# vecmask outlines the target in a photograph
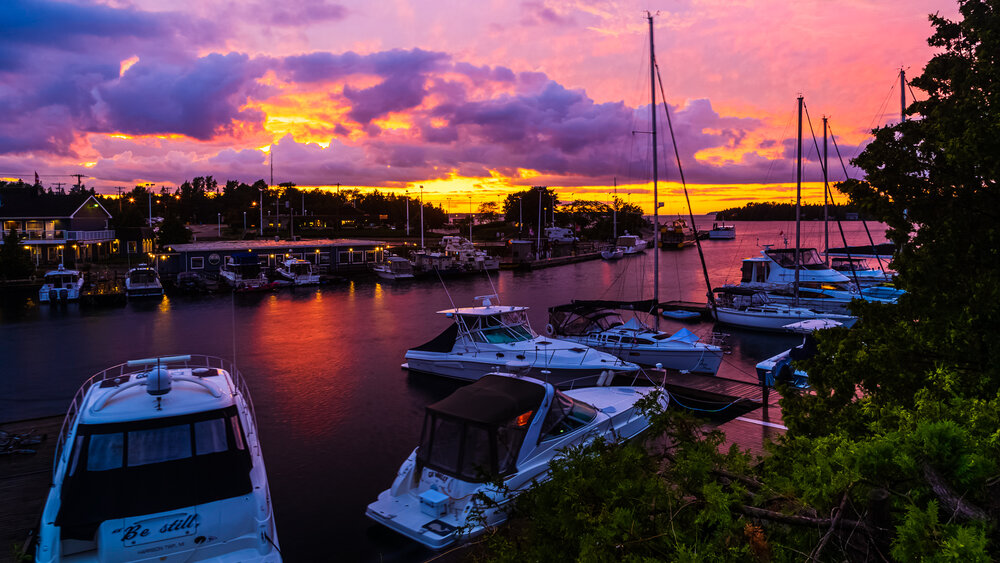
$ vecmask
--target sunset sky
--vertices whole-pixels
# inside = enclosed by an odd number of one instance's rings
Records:
[[[423,185],[425,198],[457,212],[523,187],[542,184],[558,190],[561,199],[605,199],[617,180],[619,195],[652,211],[647,9],[654,11],[657,59],[695,212],[706,212],[752,201],[788,201],[794,196],[795,102],[801,92],[817,135],[821,137],[821,116],[827,115],[844,159],[855,156],[873,126],[899,121],[899,68],[916,77],[933,52],[925,41],[932,32],[927,14],[958,17],[954,2],[920,0],[681,0],[649,4],[630,1],[528,1],[120,0],[90,1],[6,0],[0,4],[0,178],[32,180],[36,171],[46,187],[77,181],[68,175],[84,174],[84,183],[106,193],[144,183],[173,187],[193,177],[212,175],[217,181],[269,179],[269,150],[274,150],[274,180],[306,187],[343,186],[414,194]],[[661,111],[659,126],[667,157],[661,159],[661,200],[669,214],[685,211],[678,193],[678,171]],[[816,182],[822,175],[810,137],[804,151],[806,180]],[[844,179],[839,162],[831,160],[831,180]],[[822,200],[821,191],[810,183],[804,195]]]

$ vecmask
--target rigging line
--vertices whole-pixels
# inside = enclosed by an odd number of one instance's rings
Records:
[[[870,232],[867,226],[867,221],[862,221],[862,223],[868,236],[869,242],[872,247],[872,252],[875,256],[879,266],[879,269],[885,274],[886,269],[877,250]],[[836,138],[830,126],[830,136],[836,150],[837,155],[842,165],[846,179],[851,179],[848,173],[842,157],[839,150],[839,147],[836,141]],[[833,199],[832,190],[830,196],[831,202]],[[844,244],[845,248],[847,247],[846,241]],[[848,251],[848,259],[850,255]]]
[[[435,266],[434,270],[438,277],[453,309],[457,311],[457,307],[454,302],[446,285],[440,273],[440,270]]]
[[[815,135],[807,107],[803,103],[806,113],[807,120],[809,127],[817,153],[819,152],[818,142]],[[848,247],[839,215],[836,219],[841,234],[842,242],[850,259],[850,254]],[[861,284],[858,278],[856,270],[852,267],[851,272],[855,284],[860,293]],[[824,188],[824,196],[828,195],[831,202],[833,202],[833,197],[828,182]],[[821,166],[824,174],[828,179],[827,164],[820,158]],[[867,231],[866,223],[865,227]]]
[[[490,275],[488,270],[485,266],[485,261],[483,265],[483,270],[489,282],[494,296],[496,296],[497,301],[497,305],[501,305],[499,294],[496,289],[493,283],[492,277]]]
[[[669,106],[667,104],[661,76],[658,65],[656,67],[656,74],[661,93],[661,97],[664,101],[664,109],[678,167],[680,181],[682,185],[692,229],[695,236],[695,241],[702,267],[704,278],[706,284],[708,303],[713,310],[715,311],[716,305],[701,243],[697,234],[697,228],[693,213],[687,188],[675,135],[669,110]],[[655,252],[659,252],[659,249],[654,249]]]

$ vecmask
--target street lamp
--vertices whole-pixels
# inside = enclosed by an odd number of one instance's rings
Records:
[[[472,196],[470,193],[469,197],[470,207],[469,217],[469,221],[470,233],[469,240],[471,243],[473,238],[472,231],[473,218],[472,207]]]
[[[420,188],[420,213],[421,235],[421,248],[424,248],[424,214],[422,194],[423,190],[423,186],[421,184]]]
[[[245,234],[247,226],[246,223],[246,211],[243,211],[243,230]]]
[[[218,235],[220,239],[221,237],[221,213],[217,213],[218,219]]]

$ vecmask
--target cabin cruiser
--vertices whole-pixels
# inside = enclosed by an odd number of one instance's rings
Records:
[[[842,273],[829,268],[820,257],[818,251],[812,248],[803,248],[799,250],[799,262],[798,279],[796,279],[796,252],[794,248],[773,249],[770,245],[765,245],[760,256],[743,259],[740,286],[748,289],[761,290],[783,289],[797,282],[803,287],[810,284],[827,286],[838,289],[850,290],[850,280]]]
[[[483,250],[477,249],[471,241],[459,236],[442,236],[440,249],[432,251],[422,250],[413,253],[412,257],[415,270],[423,272],[437,271],[443,274],[466,274],[499,270],[500,258],[490,256]]]
[[[276,270],[278,276],[295,286],[316,285],[320,283],[320,278],[319,274],[314,272],[312,263],[306,260],[294,258],[288,258]]]
[[[129,270],[126,277],[125,286],[126,298],[155,297],[162,297],[164,293],[163,287],[158,274],[155,269],[146,264],[139,264],[138,266]]]
[[[549,308],[549,323],[545,326],[546,334],[579,343],[641,365],[652,366],[659,364],[663,367],[681,371],[713,374],[717,372],[723,356],[723,349],[716,344],[699,342],[699,336],[684,328],[673,334],[653,330],[645,326],[635,316],[625,322],[617,309],[652,310],[654,302],[574,301],[569,304]]]
[[[614,247],[601,251],[601,255],[602,259],[607,260],[615,260],[623,257],[624,253],[623,249],[618,247]]]
[[[71,402],[56,448],[52,483],[41,519],[35,561],[236,561],[281,562],[271,501],[254,412],[245,383],[238,372],[223,359],[203,356],[175,356],[135,360],[109,368],[88,379]]]
[[[411,370],[466,380],[476,380],[511,361],[527,362],[526,374],[559,385],[579,385],[585,382],[593,383],[608,370],[625,374],[636,374],[640,368],[635,364],[575,342],[540,336],[531,329],[527,317],[528,307],[491,305],[494,295],[475,297],[484,304],[479,307],[454,308],[437,312],[453,319],[454,323],[438,336],[423,345],[407,350],[403,367]]]
[[[413,264],[408,259],[398,256],[388,255],[383,261],[376,264],[372,269],[380,278],[389,280],[404,279],[410,279],[414,278]]]
[[[776,331],[787,331],[785,325],[799,321],[825,318],[834,320],[849,328],[856,323],[857,317],[842,314],[822,312],[803,307],[797,307],[772,302],[767,293],[735,286],[726,286],[713,290],[717,295],[713,312],[716,320],[721,323],[755,330]]]
[[[427,408],[420,443],[402,465],[392,485],[367,507],[366,516],[434,550],[481,535],[487,528],[504,522],[513,499],[535,483],[549,479],[549,463],[563,450],[588,443],[600,436],[610,441],[629,440],[647,429],[650,421],[636,409],[635,403],[657,387],[597,387],[560,391],[544,381],[502,373],[491,373]],[[665,392],[659,391],[659,407],[666,408],[669,399]],[[494,484],[502,479],[502,488]]]
[[[220,269],[220,279],[236,292],[271,291],[275,286],[267,278],[260,265],[257,255],[252,253],[240,253],[227,257],[227,261]]]
[[[85,280],[79,270],[67,270],[61,263],[56,270],[48,271],[44,277],[44,282],[39,291],[39,301],[43,303],[50,302],[65,302],[78,300]]]
[[[624,255],[636,254],[644,251],[647,246],[647,241],[636,235],[630,235],[626,233],[618,237],[616,241],[616,248],[621,250]]]
[[[721,223],[714,223],[712,228],[707,235],[710,240],[732,240],[736,238],[736,231],[734,225],[727,225],[723,222]]]
[[[660,247],[666,250],[681,249],[695,244],[696,240],[696,236],[693,229],[689,227],[687,220],[680,216],[672,221],[671,225],[664,225],[660,227]]]

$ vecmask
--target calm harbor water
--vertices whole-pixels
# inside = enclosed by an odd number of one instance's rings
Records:
[[[262,296],[169,297],[158,303],[133,303],[114,309],[39,306],[31,302],[7,303],[0,312],[0,422],[62,414],[79,385],[93,373],[123,361],[157,355],[196,353],[234,358],[253,394],[276,514],[279,539],[286,560],[417,561],[433,554],[365,519],[364,507],[391,483],[399,466],[418,441],[424,406],[448,395],[459,384],[429,376],[411,375],[399,368],[406,349],[427,341],[448,326],[449,321],[434,312],[452,306],[473,306],[473,296],[494,293],[486,276],[447,281],[447,293],[437,281],[387,282],[371,279],[318,288],[289,290]],[[639,299],[652,297],[653,257],[657,251],[660,259],[660,299],[704,302],[706,290],[696,249],[653,251],[612,262],[592,261],[531,272],[502,272],[491,279],[502,304],[530,306],[530,321],[538,333],[547,322],[547,308],[574,299]],[[794,245],[794,222],[737,222],[737,241],[702,241],[713,285],[739,282],[740,259],[757,254],[762,244]],[[718,374],[755,382],[753,364],[798,342],[795,336],[757,334],[720,327],[733,347]],[[823,223],[803,223],[803,245],[822,247]],[[844,223],[848,244],[868,244],[862,223]],[[709,323],[691,325],[662,320],[661,330],[672,331],[684,326],[704,336],[716,329]],[[869,225],[876,243],[885,241],[883,225]],[[836,225],[830,225],[831,246],[841,246]]]

